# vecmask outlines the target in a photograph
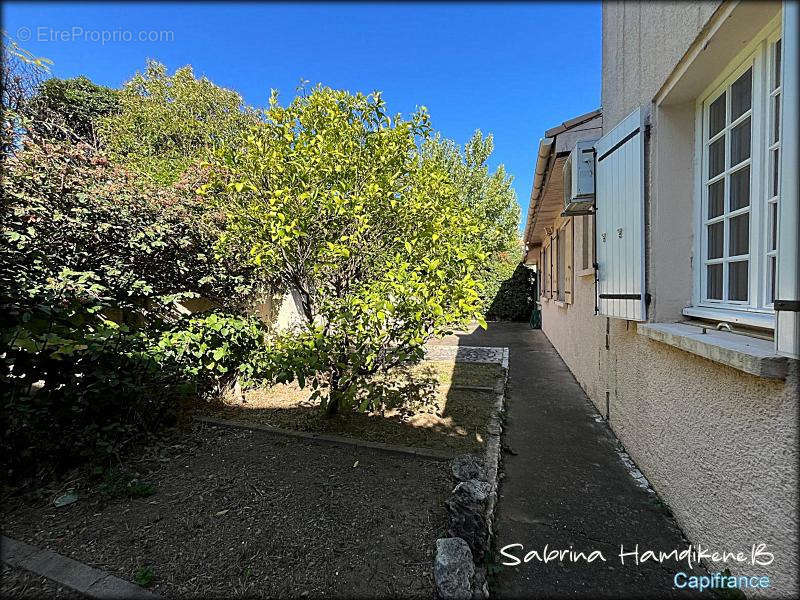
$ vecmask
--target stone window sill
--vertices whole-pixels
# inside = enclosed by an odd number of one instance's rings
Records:
[[[577,271],[576,275],[579,277],[583,277],[592,276],[596,273],[595,272],[594,268],[587,268],[589,269],[584,269]]]
[[[685,351],[759,377],[771,379],[785,379],[789,360],[785,357],[776,355],[773,341],[732,333],[707,329],[707,333],[703,334],[703,327],[681,323],[642,323],[637,326],[637,333],[656,341],[667,344]]]

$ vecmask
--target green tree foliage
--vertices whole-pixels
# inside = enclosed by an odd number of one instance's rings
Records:
[[[366,409],[370,402],[368,389],[371,376],[397,365],[419,359],[426,339],[478,316],[478,285],[472,274],[483,255],[474,240],[483,233],[483,222],[463,207],[449,174],[439,162],[418,154],[418,144],[429,135],[430,125],[424,109],[407,120],[389,117],[379,92],[365,96],[317,86],[310,94],[297,97],[287,108],[279,105],[274,91],[265,123],[253,127],[245,142],[227,148],[219,155],[227,178],[206,190],[228,209],[229,224],[220,244],[221,252],[250,261],[266,277],[277,281],[299,297],[305,322],[301,330],[277,339],[272,348],[278,380],[297,379],[301,385],[310,384],[330,415],[341,407]]]
[[[198,394],[218,385],[233,370],[259,364],[249,355],[264,351],[263,330],[249,318],[211,315],[190,320],[181,317],[178,302],[200,296],[231,312],[251,301],[257,280],[253,267],[215,256],[215,244],[225,224],[224,214],[195,193],[210,178],[209,168],[190,161],[176,170],[174,183],[161,184],[110,159],[99,148],[81,139],[92,135],[98,118],[115,114],[115,94],[84,79],[40,81],[41,70],[27,54],[14,55],[5,47],[3,80],[16,87],[3,90],[3,172],[0,203],[0,385],[3,418],[0,447],[5,473],[15,480],[38,470],[69,466],[75,459],[112,455],[141,435],[162,426],[175,413],[176,397]]]
[[[141,177],[116,166],[84,144],[27,142],[25,148],[7,159],[2,184],[2,244],[0,248],[0,284],[15,301],[48,304],[70,287],[75,277],[93,281],[92,299],[123,310],[143,314],[186,297],[203,296],[230,307],[237,307],[251,291],[252,269],[214,258],[214,246],[224,215],[207,210],[207,203],[195,194],[195,188],[209,176],[204,170],[186,172],[183,179],[169,188],[152,185]]]
[[[487,310],[487,317],[496,320],[521,321],[528,321],[534,309],[536,300],[535,273],[517,260],[520,253],[516,253],[513,261],[499,262],[498,277],[500,284]]]
[[[84,76],[64,80],[56,78],[45,79],[39,86],[34,96],[27,101],[24,112],[28,118],[32,136],[54,140],[69,140],[75,142],[85,142],[94,146],[98,145],[97,132],[97,123],[103,117],[114,114],[119,110],[119,92],[92,82]]]
[[[518,229],[520,210],[512,184],[512,179],[501,165],[491,174],[487,162],[493,150],[493,140],[491,135],[484,137],[478,129],[465,145],[462,151],[456,143],[438,135],[426,141],[422,149],[424,156],[441,164],[458,192],[458,198],[464,209],[485,225],[475,241],[488,258],[476,268],[475,277],[482,285],[481,299],[485,310],[491,305],[500,288],[502,282],[510,276],[519,261],[519,242]]]
[[[0,212],[0,385],[2,393],[4,471],[16,478],[43,464],[51,468],[68,466],[72,460],[92,455],[109,456],[143,433],[157,429],[174,410],[175,397],[206,385],[208,379],[156,347],[163,327],[181,328],[175,302],[200,295],[236,309],[251,293],[252,271],[247,267],[213,258],[220,217],[199,204],[194,191],[207,175],[186,173],[183,180],[171,188],[157,187],[116,166],[84,144],[25,140],[24,147],[5,159]]]
[[[120,93],[120,110],[102,120],[101,136],[113,160],[121,162],[163,184],[173,183],[191,163],[208,158],[213,149],[242,138],[247,127],[258,120],[258,113],[246,106],[238,93],[215,85],[205,77],[196,78],[190,65],[180,68],[170,75],[164,65],[150,60],[144,71],[137,74],[124,85]]]

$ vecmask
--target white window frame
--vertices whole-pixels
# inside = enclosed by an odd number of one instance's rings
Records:
[[[692,306],[684,310],[684,314],[770,328],[774,328],[774,309],[766,303],[767,259],[767,202],[766,198],[769,160],[767,139],[768,119],[771,115],[768,101],[770,92],[768,88],[771,43],[780,38],[781,20],[780,13],[736,56],[713,82],[698,96],[696,104],[695,145],[695,184],[694,221],[695,225],[694,248]],[[708,107],[726,90],[726,106],[730,104],[729,86],[748,70],[752,66],[752,101],[750,111],[751,127],[750,178],[748,282],[748,301],[715,300],[707,298],[707,264],[708,236],[706,223],[708,219]],[[729,142],[726,142],[724,173],[736,171],[729,166]],[[729,232],[726,218],[724,255],[727,251]],[[728,277],[723,274],[723,290],[728,289]],[[726,197],[730,194],[730,186],[726,185]],[[724,131],[733,127],[726,122]],[[740,168],[749,162],[743,162],[735,166]],[[740,117],[733,123],[737,123],[747,117]]]
[[[763,296],[761,300],[762,305],[772,309],[773,303],[771,296],[776,295],[773,287],[777,282],[778,258],[777,235],[780,219],[780,200],[781,196],[780,181],[780,162],[782,135],[779,123],[778,139],[774,143],[772,134],[775,117],[773,97],[780,95],[780,110],[784,101],[783,82],[773,89],[773,79],[775,71],[775,59],[774,46],[782,37],[782,32],[779,27],[766,40],[765,57],[766,75],[765,79],[766,89],[765,131],[767,135],[765,143],[766,147],[764,161],[764,193],[760,199],[764,208],[763,231],[763,244],[760,254],[763,263],[761,289]],[[777,182],[773,182],[772,153],[777,150],[779,159],[778,164]],[[775,231],[770,228],[770,206],[777,203],[776,212]],[[776,263],[776,281],[771,283],[769,260],[773,256]],[[769,240],[774,233],[776,241],[776,246],[774,250],[769,249]],[[772,195],[772,183],[777,183],[777,196]]]

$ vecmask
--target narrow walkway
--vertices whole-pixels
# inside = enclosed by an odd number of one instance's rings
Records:
[[[674,573],[689,570],[685,563],[649,561],[635,566],[630,557],[620,564],[620,545],[627,551],[663,551],[687,549],[688,542],[655,493],[639,485],[620,458],[616,439],[543,333],[523,323],[499,323],[469,334],[456,334],[437,342],[446,345],[505,346],[510,348],[509,385],[504,436],[503,474],[495,523],[495,563],[498,567],[492,587],[492,597],[517,598],[598,598],[685,597],[688,592],[673,588]],[[541,562],[536,559],[514,566],[498,566],[509,559],[499,552],[508,544],[523,544],[509,551],[522,560],[527,552],[559,549],[589,552],[598,549],[606,560]]]

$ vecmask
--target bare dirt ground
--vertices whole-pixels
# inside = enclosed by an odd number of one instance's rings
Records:
[[[143,569],[153,570],[151,590],[167,597],[432,597],[431,567],[436,538],[442,536],[446,522],[443,503],[450,487],[447,463],[351,446],[324,444],[260,432],[196,424],[192,432],[174,433],[125,462],[122,469],[136,482],[137,497],[103,495],[102,481],[85,472],[30,496],[4,498],[4,534],[65,555],[133,582]],[[34,575],[4,571],[2,597],[75,597]],[[56,509],[51,502],[68,485],[78,493],[79,501]]]
[[[277,385],[270,388],[253,390],[245,394],[244,400],[228,398],[222,403],[208,409],[208,415],[235,421],[264,424],[279,428],[341,435],[391,444],[450,450],[456,453],[481,452],[485,446],[485,430],[494,400],[493,388],[502,380],[502,368],[495,364],[466,363],[447,361],[425,361],[419,366],[386,379],[382,407],[365,414],[343,413],[333,419],[326,418],[316,402],[310,401],[311,391],[293,384]],[[488,389],[462,389],[466,386]]]
[[[69,600],[77,600],[85,597],[68,588],[59,585],[46,578],[38,576],[22,569],[8,567],[5,563],[2,567],[2,581],[0,585],[0,592],[3,598],[36,599]]]

